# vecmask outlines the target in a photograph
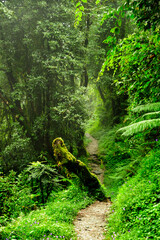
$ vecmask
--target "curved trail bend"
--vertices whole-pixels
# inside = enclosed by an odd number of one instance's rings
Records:
[[[81,210],[78,214],[77,218],[74,222],[75,228],[75,230],[77,234],[77,239],[80,240],[101,240],[105,239],[104,235],[106,223],[106,217],[109,212],[110,206],[111,206],[111,202],[110,201],[106,202],[95,201],[93,204],[86,208]],[[100,181],[103,182],[103,178],[104,170],[100,168],[100,164],[98,158],[97,159],[98,147],[98,143],[96,139],[94,139],[91,135],[87,134],[86,136],[91,139],[91,141],[88,146],[87,150],[90,155],[90,162],[91,160],[90,166],[92,170],[91,171],[95,174],[96,174]]]

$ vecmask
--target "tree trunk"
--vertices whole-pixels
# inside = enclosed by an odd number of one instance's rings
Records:
[[[90,171],[84,163],[79,160],[76,159],[67,149],[65,145],[63,140],[60,138],[56,138],[53,142],[52,144],[54,152],[54,155],[57,161],[58,166],[61,166],[67,168],[68,171],[73,173],[77,175],[80,179],[83,184],[87,187],[89,192],[93,195],[99,200],[103,200],[106,198],[103,187],[102,186],[99,180],[96,176],[96,175],[90,172]]]

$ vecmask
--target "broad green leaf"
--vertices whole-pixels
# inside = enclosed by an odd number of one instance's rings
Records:
[[[80,6],[81,4],[79,1],[76,5],[76,8]]]
[[[117,27],[115,27],[111,29],[110,32],[116,34],[118,34],[120,31],[121,30]]]
[[[120,19],[119,18],[117,22],[120,27],[122,24],[122,20]]]
[[[79,9],[82,11],[84,11],[84,6],[81,6]]]
[[[97,0],[96,3],[97,4],[98,4],[102,1],[101,0]]]

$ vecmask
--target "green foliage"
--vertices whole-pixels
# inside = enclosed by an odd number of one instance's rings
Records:
[[[159,158],[160,154],[159,150],[155,151],[151,151],[142,161],[137,175],[130,179],[121,187],[117,196],[117,200],[113,204],[109,222],[108,230],[109,232],[108,236],[113,236],[117,239],[133,239],[133,236],[139,239],[156,239],[160,238],[159,225],[160,214],[159,216],[160,206],[159,202],[160,194],[159,190],[160,188],[160,181],[159,177],[160,175],[160,171]]]
[[[104,182],[106,189],[107,195],[113,199],[116,197],[119,187],[124,183],[126,179],[132,176],[136,173],[139,164],[139,160],[138,157],[135,161],[133,154],[133,150],[130,149],[128,140],[125,142],[120,139],[117,139],[116,134],[117,130],[119,127],[119,125],[112,129],[108,129],[104,128],[99,131],[99,143],[99,157],[103,163],[105,167],[105,171]]]
[[[9,136],[8,140],[4,147],[1,150],[0,156],[1,154],[0,162],[3,172],[7,173],[11,170],[17,171],[18,173],[22,170],[27,166],[29,162],[33,161],[36,159],[36,155],[33,147],[31,143],[31,139],[26,137],[23,131],[23,129],[18,123],[14,123],[13,125],[12,123],[12,136]]]
[[[79,147],[83,147],[83,144],[79,143],[82,141],[83,143],[84,127],[84,123],[85,121],[88,117],[87,111],[85,110],[83,106],[84,106],[86,102],[85,95],[85,91],[84,87],[79,87],[81,88],[77,89],[73,94],[72,89],[68,88],[67,91],[69,92],[65,95],[61,95],[57,94],[56,98],[58,103],[55,107],[51,108],[51,116],[53,123],[54,127],[56,128],[56,132],[57,136],[60,136],[64,138],[67,143],[68,147],[73,149],[73,151],[75,154],[77,149],[77,153],[76,155],[80,154],[83,155],[83,149],[80,150]]]
[[[78,30],[74,28],[74,6],[72,1],[35,1],[31,2],[27,0],[23,1],[18,0],[16,1],[4,1],[0,6],[0,11],[8,10],[13,13],[13,17],[3,14],[0,15],[0,49],[1,53],[0,62],[0,127],[0,139],[3,164],[2,165],[3,171],[8,171],[13,168],[16,172],[21,171],[30,161],[35,161],[36,156],[42,151],[47,151],[51,157],[52,152],[50,143],[54,137],[61,136],[68,140],[72,149],[78,145],[77,151],[78,155],[83,146],[83,121],[86,116],[82,99],[84,93],[79,88],[82,73],[83,59],[82,55],[83,49],[82,45],[84,40],[83,34],[79,34]],[[13,125],[18,125],[23,133],[21,138],[16,141],[11,137],[15,134]],[[28,148],[31,148],[32,156],[30,156]],[[17,165],[15,160],[17,152]],[[8,167],[4,166],[7,161]],[[21,165],[19,163],[21,157]]]
[[[108,196],[110,196],[113,201],[113,205],[109,219],[109,225],[107,225],[107,234],[106,239],[124,239],[122,240],[131,239],[142,239],[146,238],[157,239],[160,237],[159,226],[159,185],[160,183],[159,178],[160,174],[159,159],[160,154],[159,149],[159,139],[154,139],[154,143],[151,147],[155,149],[149,153],[150,149],[146,146],[149,144],[149,140],[145,139],[143,134],[130,139],[122,140],[117,137],[117,130],[121,127],[116,125],[115,129],[110,130],[106,129],[101,130],[99,136],[100,139],[99,144],[99,155],[105,166],[105,177],[104,181]]]
[[[9,219],[18,217],[20,213],[24,213],[25,214],[32,210],[37,208],[38,203],[36,200],[36,195],[33,194],[30,187],[23,181],[22,180],[22,176],[16,177],[16,173],[13,171],[11,171],[8,176],[6,176],[1,173],[0,178],[0,216],[1,214],[0,221],[0,225],[5,225]]]
[[[132,124],[126,127],[121,128],[117,131],[119,132],[123,132],[122,136],[131,136],[137,133],[142,132],[149,128],[151,130],[156,127],[159,127],[160,125],[160,119],[154,119],[150,120],[147,120],[141,121],[137,123]]]
[[[128,10],[132,11],[133,15],[134,16],[136,21],[139,26],[145,29],[149,29],[152,28],[153,30],[157,27],[159,26],[160,17],[159,14],[160,10],[159,1],[155,0],[142,0],[138,1],[132,0],[126,0],[125,3],[126,6]]]
[[[76,5],[75,16],[75,21],[74,26],[77,27],[82,20],[82,16],[84,11],[84,8],[83,3],[86,3],[88,1],[86,0],[81,0],[83,1],[78,1]]]
[[[99,92],[99,94],[103,102],[104,107],[103,112],[100,117],[101,120],[103,118],[102,124],[109,127],[115,124],[120,123],[120,119],[122,115],[124,115],[127,104],[126,102],[127,98],[125,94],[121,94],[117,95],[117,87],[114,83],[115,79],[115,76],[113,76],[113,70],[107,71],[103,71],[103,68],[105,65],[106,54],[112,53],[112,50],[116,45],[119,40],[124,38],[128,31],[127,23],[130,24],[128,20],[123,16],[121,8],[118,1],[114,1],[104,2],[102,1],[103,8],[99,10],[101,18],[98,23],[102,25],[97,27],[96,30],[100,36],[93,32],[93,39],[96,45],[100,48],[96,50],[96,53],[101,49],[101,55],[96,55],[96,59],[93,53],[92,56],[91,62],[94,57],[96,62],[98,61],[97,68],[92,69],[91,75],[96,86],[95,87]],[[92,44],[92,49],[90,50],[91,54],[95,48]],[[129,28],[132,29],[132,27]],[[99,56],[99,62],[98,60]]]
[[[86,126],[86,132],[91,134],[91,135],[97,139],[99,139],[101,135],[101,131],[103,131],[102,128],[101,115],[99,113],[95,112],[89,120]],[[100,108],[97,110],[101,112],[103,110],[104,110],[103,106],[102,108]]]
[[[0,2],[0,14],[5,18],[6,17],[10,19],[13,17],[14,13],[13,11],[8,9],[4,4],[5,3]]]
[[[0,213],[2,216],[0,219],[1,224],[5,224],[9,220],[12,218],[18,217],[21,212],[25,214],[37,208],[45,203],[53,190],[56,191],[66,188],[69,182],[63,176],[59,174],[57,169],[53,166],[46,165],[39,162],[34,162],[17,176],[15,172],[12,170],[8,176],[1,174],[0,179],[0,193],[1,197],[0,206]]]
[[[139,117],[135,119],[134,122],[127,126],[125,127],[120,128],[117,132],[118,133],[123,133],[122,136],[131,136],[140,132],[143,132],[147,130],[147,132],[151,131],[152,133],[152,129],[156,128],[160,126],[160,120],[159,115],[160,117],[160,111],[156,112],[156,110],[160,110],[160,104],[158,101],[157,103],[153,103],[144,105],[136,106],[138,107],[133,108],[132,112],[138,114],[140,114],[149,111],[154,111],[152,112],[146,113]],[[136,123],[133,123],[135,122],[136,120]],[[144,119],[146,120],[143,120]]]
[[[115,197],[119,187],[119,193],[115,201],[113,210],[110,221],[108,239],[145,239],[150,238],[155,239],[159,239],[160,235],[158,224],[159,224],[159,177],[159,153],[157,149],[159,148],[159,127],[160,123],[159,116],[159,54],[159,4],[155,1],[145,1],[123,1],[122,6],[118,8],[108,10],[104,15],[102,22],[103,23],[107,20],[113,20],[114,24],[110,29],[110,34],[106,34],[107,39],[103,41],[107,44],[107,53],[106,60],[101,69],[98,80],[101,95],[104,102],[110,98],[112,101],[112,109],[114,109],[114,104],[118,98],[120,105],[123,100],[128,102],[123,107],[129,106],[128,109],[129,115],[125,120],[128,127],[121,127],[119,131],[124,132],[125,138],[121,140],[116,134],[116,130],[112,133],[102,129],[99,132],[99,125],[94,123],[94,133],[97,128],[100,139],[100,154],[103,153],[102,160],[105,164],[106,170],[105,182],[110,196],[115,193]],[[130,25],[132,30],[128,36],[124,34],[120,36],[120,29],[123,17],[130,17],[133,24]],[[145,155],[152,149],[155,151],[150,157]],[[109,75],[109,79],[111,83],[103,76]],[[142,28],[138,30],[135,22]],[[108,112],[111,107],[106,104]],[[120,186],[124,183],[124,186]]]
[[[76,159],[68,150],[64,143],[63,139],[61,138],[58,138],[54,139],[52,144],[54,152],[54,155],[56,159],[58,166],[60,166],[62,168],[62,172],[63,171],[67,170],[69,173],[73,173],[77,175],[79,177],[81,184],[82,184],[87,187],[89,193],[93,196],[98,200],[104,200],[106,197],[105,190],[101,183],[95,174],[90,171],[87,167],[84,162],[81,161]]]
[[[64,183],[55,168],[39,162],[35,162],[37,153],[47,151],[51,156],[52,152],[50,141],[58,136],[64,138],[72,153],[80,154],[84,153],[83,137],[84,133],[84,121],[87,115],[84,110],[83,91],[79,86],[87,86],[89,81],[92,81],[100,96],[96,104],[96,111],[91,101],[96,99],[92,96],[88,99],[86,110],[94,112],[88,125],[88,130],[100,139],[100,148],[101,160],[106,167],[105,182],[109,195],[115,199],[119,188],[117,199],[114,204],[110,220],[108,237],[119,239],[142,239],[146,238],[159,239],[159,209],[159,150],[159,131],[160,119],[159,96],[159,4],[153,0],[98,1],[82,0],[77,0],[75,7],[72,1],[27,1],[14,0],[0,2],[0,113],[0,169],[7,173],[9,170],[13,169],[19,172],[26,167],[30,161],[35,161],[27,170],[17,177],[13,171],[7,176],[0,174],[0,210],[2,215],[1,223],[6,224],[6,220],[17,217],[21,211],[21,216],[6,226],[0,227],[0,239],[43,239],[61,237],[68,239],[75,237],[72,222],[79,209],[92,202],[88,195],[86,190],[82,190],[78,185],[72,185],[68,189],[57,194],[51,190],[60,187],[59,183]],[[127,127],[118,126],[110,132],[109,127],[121,122],[128,106],[129,115],[126,123]],[[28,213],[47,200],[50,194],[50,199],[44,208]],[[115,134],[119,127],[125,137],[124,141]],[[74,27],[74,10],[76,18],[75,24],[79,29]],[[146,156],[152,147],[155,151]],[[142,30],[137,29],[138,25]],[[45,156],[40,156],[46,160]]]
[[[23,174],[26,178],[28,183],[30,184],[32,191],[32,193],[36,195],[37,197],[37,201],[40,203],[45,203],[47,200],[51,192],[51,191],[62,188],[62,184],[64,180],[64,177],[58,173],[58,171],[55,167],[44,164],[38,161],[36,162],[32,162],[31,165],[27,167],[23,173]]]
[[[136,113],[140,113],[153,111],[156,112],[154,111],[159,111],[160,109],[160,102],[155,102],[157,103],[149,103],[144,105],[136,106],[136,107],[132,109],[132,112]]]
[[[135,18],[145,29],[141,31],[135,26],[132,34],[130,34],[122,40],[120,41],[110,34],[104,42],[110,47],[108,50],[106,59],[99,74],[99,81],[101,81],[101,77],[105,74],[105,68],[109,72],[114,71],[115,81],[114,81],[116,88],[117,93],[123,96],[128,95],[130,108],[136,107],[137,105],[146,104],[149,102],[153,103],[159,101],[159,50],[159,27],[155,28],[158,22],[158,16],[157,12],[160,6],[154,1],[145,1],[125,1],[119,8],[113,9],[104,14],[102,22],[109,19],[116,19],[115,26],[111,29],[111,33],[116,34],[117,28],[122,17],[128,17]],[[150,28],[150,27],[154,28],[154,32],[146,29]],[[130,24],[131,29],[133,24]]]
[[[154,36],[148,32],[139,32],[129,36],[119,43],[116,47],[110,54],[106,63],[106,65],[109,69],[109,67],[114,68],[114,72],[120,69],[119,79],[118,77],[115,83],[120,87],[120,92],[124,92],[127,91],[132,105],[134,108],[137,104],[142,104],[150,102],[157,102],[159,99],[159,86],[158,82],[159,76],[159,62],[158,58],[159,46],[158,32]]]
[[[141,136],[142,145],[136,145],[136,141],[132,139],[133,140],[125,140],[117,137],[117,131],[121,125],[118,125],[111,129],[107,127],[101,126],[96,127],[95,121],[93,127],[88,129],[93,131],[91,132],[99,141],[99,158],[105,167],[105,171],[104,182],[108,198],[109,197],[115,200],[118,190],[121,186],[126,180],[128,178],[136,174],[139,166],[140,161],[139,156],[144,153],[142,137]],[[139,139],[138,142],[139,144]]]
[[[5,227],[0,227],[0,235],[2,239],[10,238],[11,239],[21,239],[23,235],[24,238],[29,240],[36,239],[48,239],[46,238],[53,239],[60,238],[68,240],[75,237],[73,221],[77,214],[80,209],[85,207],[93,202],[93,199],[88,197],[87,192],[83,190],[76,184],[71,185],[68,190],[65,190],[58,193],[53,192],[45,208],[42,208],[38,210],[34,211],[29,214],[25,216],[23,214],[18,218],[9,224]]]

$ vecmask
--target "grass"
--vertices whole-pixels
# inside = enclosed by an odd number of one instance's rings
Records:
[[[114,201],[111,212],[109,220],[108,230],[108,234],[106,239],[129,240],[134,239],[160,239],[160,182],[160,151],[155,149],[153,152],[153,150],[142,159],[141,165],[136,175],[128,180],[119,190],[116,201]]]
[[[4,227],[0,227],[0,238],[3,240],[21,240],[19,239],[28,240],[45,240],[60,239],[71,240],[76,239],[76,234],[75,236],[73,221],[79,210],[86,207],[94,201],[94,199],[89,197],[87,191],[81,188],[78,183],[73,183],[67,190],[61,191],[58,193],[53,192],[50,198],[45,207],[31,212],[25,216],[23,213],[17,219],[13,219],[11,223]]]

